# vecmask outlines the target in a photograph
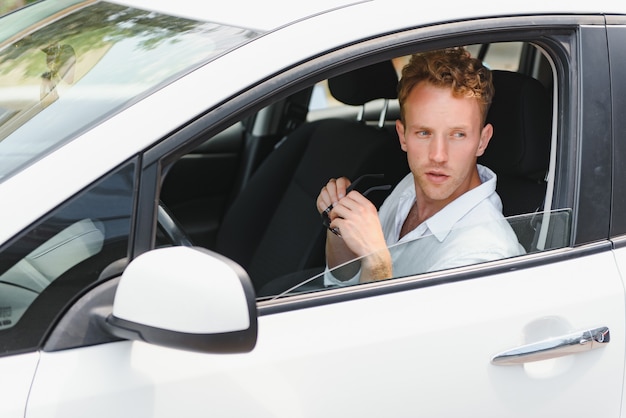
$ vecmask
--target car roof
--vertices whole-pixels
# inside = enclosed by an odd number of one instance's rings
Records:
[[[159,11],[184,17],[265,31],[271,31],[317,15],[355,6],[366,4],[374,10],[397,14],[399,20],[412,20],[415,25],[468,18],[485,17],[501,17],[524,14],[601,14],[626,13],[626,2],[619,0],[599,0],[592,2],[585,0],[530,0],[522,2],[458,2],[451,8],[447,2],[430,2],[426,8],[422,2],[402,0],[318,0],[305,2],[289,0],[231,0],[224,2],[214,2],[208,3],[195,0],[114,0],[115,2],[143,9]]]
[[[290,0],[281,0],[259,1],[241,0],[218,2],[206,2],[194,0],[173,1],[169,0],[113,0],[114,2],[142,9],[152,10],[182,17],[263,31],[270,31],[295,22],[332,10],[364,2],[352,0],[320,0],[303,2]]]

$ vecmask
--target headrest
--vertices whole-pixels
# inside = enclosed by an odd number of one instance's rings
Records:
[[[329,89],[334,98],[348,105],[359,106],[376,99],[393,99],[397,98],[397,93],[398,77],[395,69],[391,61],[384,61],[379,63],[358,69],[335,77],[328,80]]]
[[[544,86],[537,79],[515,72],[492,70],[495,93],[486,121],[494,126],[493,136],[483,156],[478,159],[480,163],[489,167],[498,175],[516,176],[538,181],[543,180],[548,169],[550,152],[552,107],[550,97]]]

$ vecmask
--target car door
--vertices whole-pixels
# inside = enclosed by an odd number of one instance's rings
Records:
[[[611,188],[610,135],[601,127],[611,126],[606,35],[602,19],[572,19],[566,31],[561,20],[554,31],[547,30],[550,20],[545,17],[540,37],[553,39],[541,45],[551,47],[559,77],[557,137],[560,145],[554,162],[559,181],[555,183],[555,200],[571,204],[573,238],[570,246],[511,259],[363,285],[295,295],[258,303],[258,335],[256,345],[247,353],[211,354],[164,347],[139,341],[122,341],[69,348],[53,340],[43,350],[28,402],[26,417],[61,416],[257,416],[261,417],[328,416],[520,416],[620,416],[624,373],[624,289],[609,239]],[[142,182],[156,191],[160,156],[144,159]],[[106,296],[98,287],[85,296],[84,307],[89,299],[101,299],[100,317],[109,315],[114,283],[110,281]],[[137,213],[155,214],[154,197],[143,191]],[[134,249],[147,251],[152,244],[139,227]],[[499,23],[513,39],[509,21]],[[276,84],[261,85],[258,91],[267,93]],[[452,45],[452,34],[437,38]],[[149,229],[153,222],[137,220]],[[530,21],[521,19],[517,25],[531,25]],[[466,34],[468,28],[460,24],[459,32]],[[419,31],[406,37],[427,36]]]
[[[338,294],[302,303],[286,302],[280,307],[261,309],[258,344],[250,353],[226,355],[193,353],[137,342],[124,342],[43,354],[26,416],[173,416],[204,416],[211,413],[222,416],[388,416],[553,416],[601,413],[605,416],[619,416],[624,346],[617,330],[623,329],[623,292],[610,251],[598,254],[504,274],[404,291],[392,288],[387,294],[375,296],[363,288],[363,298]],[[491,361],[496,354],[527,344],[573,335],[582,346],[583,331],[606,326],[613,331],[611,341],[601,348],[537,362],[498,366]],[[593,271],[603,271],[598,280],[588,280]],[[588,382],[596,376],[603,377],[590,386]]]
[[[11,418],[23,417],[31,384],[34,376],[39,357],[38,353],[30,353],[10,357],[0,358],[0,371],[3,376],[7,376],[0,385],[5,400],[0,407],[0,414],[4,417]]]

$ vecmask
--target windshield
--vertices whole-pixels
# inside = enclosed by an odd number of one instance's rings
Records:
[[[53,0],[38,3],[0,19],[0,135],[0,182],[115,112],[133,103],[138,97],[147,95],[178,76],[259,35],[254,31],[207,22],[201,22],[99,1]]]

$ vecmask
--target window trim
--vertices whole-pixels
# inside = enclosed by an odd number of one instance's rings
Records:
[[[196,120],[146,152],[144,156],[144,169],[152,170],[155,163],[164,169],[183,154],[199,144],[201,140],[219,132],[225,127],[278,99],[285,97],[307,85],[364,65],[423,49],[441,48],[453,45],[479,43],[488,38],[490,42],[513,41],[530,41],[547,51],[553,61],[557,79],[555,100],[558,113],[554,114],[558,152],[561,157],[557,162],[554,200],[556,208],[572,208],[574,215],[573,224],[586,221],[588,216],[577,216],[578,211],[589,214],[588,202],[580,197],[575,187],[583,182],[588,185],[587,175],[579,171],[582,150],[590,147],[587,142],[581,145],[584,126],[578,125],[580,93],[579,66],[585,64],[585,70],[589,65],[588,54],[581,56],[579,44],[587,42],[587,33],[593,32],[593,27],[602,29],[603,21],[601,16],[528,16],[522,17],[491,19],[479,19],[469,22],[458,22],[408,30],[371,39],[335,50],[301,63],[249,88],[214,109],[210,109]],[[296,299],[286,298],[273,303],[258,301],[260,307],[272,307],[261,312],[275,312],[289,310],[293,304],[307,306],[338,301],[475,278],[500,273],[515,268],[528,268],[606,250],[604,229],[608,227],[608,216],[589,228],[582,228],[584,234],[576,235],[581,228],[574,225],[572,232],[573,244],[581,248],[566,248],[468,268],[410,277],[389,285],[369,286],[328,291],[328,297],[315,294],[304,295]],[[136,255],[151,248],[144,239],[144,245],[136,251]],[[142,199],[140,206],[156,201],[156,193],[153,199]],[[594,94],[586,86],[585,93]],[[159,185],[153,188],[158,193]]]
[[[626,34],[626,17],[608,16],[607,20],[609,24],[607,31],[610,64],[612,117],[613,167],[613,187],[611,211],[611,227],[610,236],[620,238],[616,240],[616,247],[626,246],[626,241],[622,238],[626,238],[626,192],[626,167],[623,163],[626,158],[626,138],[624,134],[626,130],[626,89],[626,82],[624,81],[626,57],[626,50],[623,39]]]

